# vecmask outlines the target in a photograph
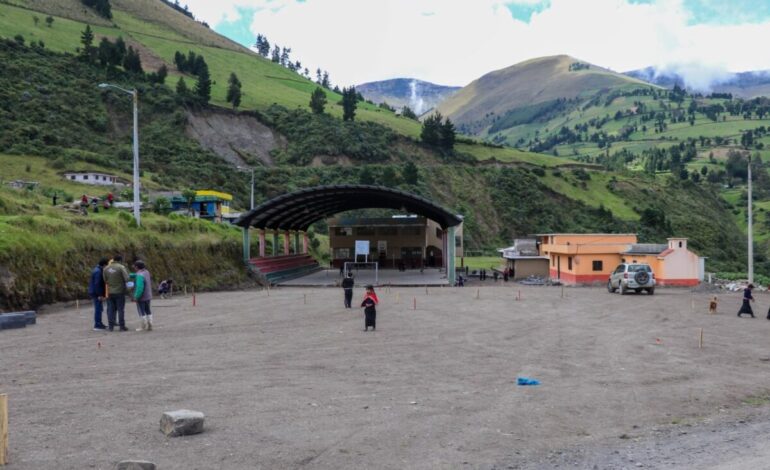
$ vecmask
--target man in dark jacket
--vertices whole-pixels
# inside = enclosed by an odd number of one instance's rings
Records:
[[[345,308],[351,308],[352,297],[353,293],[354,282],[352,273],[348,273],[347,277],[342,281],[342,286],[344,290],[344,304]]]
[[[120,331],[127,331],[125,323],[125,300],[127,289],[126,285],[129,280],[129,273],[123,264],[121,255],[115,255],[112,261],[103,271],[104,280],[107,287],[107,312],[109,328],[112,332],[117,323],[119,327]]]
[[[91,273],[88,286],[88,296],[92,299],[94,307],[94,326],[93,328],[95,331],[107,329],[106,328],[102,321],[103,303],[105,295],[105,283],[103,277],[103,269],[108,263],[108,258],[101,258],[98,263],[98,265],[94,267]]]

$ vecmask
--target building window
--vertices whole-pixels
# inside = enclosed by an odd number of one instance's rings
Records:
[[[462,240],[461,236],[457,235],[455,237],[455,247],[459,247],[458,248],[462,246]]]
[[[353,231],[352,227],[335,227],[335,235],[340,236],[352,236],[353,232]]]
[[[70,178],[72,180],[76,180],[76,175],[71,175]]]
[[[573,268],[573,259],[570,255],[570,257],[568,257],[568,270],[572,270]]]
[[[404,227],[401,229],[402,235],[407,236],[418,236],[422,234],[421,230],[422,228],[418,226],[411,226],[407,227]]]
[[[357,227],[355,231],[356,235],[363,236],[368,236],[375,235],[375,228],[373,227]]]
[[[379,235],[388,236],[393,236],[397,235],[397,227],[393,226],[394,227],[381,227],[377,229],[377,231]]]
[[[442,231],[441,229],[437,227],[435,230],[435,234],[436,238],[442,238]]]
[[[552,262],[552,266],[555,266],[556,262],[556,256],[554,256],[551,258]]]
[[[334,250],[335,259],[349,259],[350,257],[350,249],[348,248],[338,248]]]
[[[83,180],[87,180],[89,179],[89,175],[83,175]]]
[[[682,248],[683,245],[681,241],[678,242],[678,247],[681,248]]]
[[[596,260],[592,261],[592,270],[595,271],[602,271],[603,269],[603,261],[599,260]]]

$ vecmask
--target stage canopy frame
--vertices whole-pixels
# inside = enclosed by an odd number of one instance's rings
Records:
[[[264,241],[264,230],[295,232],[305,232],[314,223],[345,211],[369,208],[391,209],[423,216],[438,223],[444,229],[448,279],[450,286],[454,284],[455,227],[462,223],[461,217],[423,197],[403,191],[380,186],[364,185],[330,185],[302,189],[281,195],[265,202],[240,216],[234,223],[244,229],[244,260],[248,261],[250,257],[249,250],[250,243],[248,227],[262,229],[260,241]]]

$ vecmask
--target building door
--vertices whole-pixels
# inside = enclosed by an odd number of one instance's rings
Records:
[[[387,258],[387,240],[377,240],[377,249],[379,265],[384,268]]]
[[[557,279],[561,280],[560,279],[560,256],[557,255]]]

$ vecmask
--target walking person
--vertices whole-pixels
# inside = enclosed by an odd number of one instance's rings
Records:
[[[137,307],[137,311],[142,321],[142,325],[135,331],[152,331],[153,327],[152,325],[153,319],[150,305],[152,298],[152,284],[151,275],[143,261],[137,260],[134,264],[135,273],[131,275],[134,280],[134,288],[132,297],[132,301],[136,302]]]
[[[56,192],[54,192],[52,198],[52,205],[55,206],[57,205],[58,195]]]
[[[348,273],[347,276],[342,282],[342,286],[344,290],[344,304],[345,308],[351,308],[354,284],[353,273]]]
[[[87,209],[88,207],[88,197],[84,194],[83,194],[80,200],[80,206],[79,204],[80,209],[80,213],[83,215],[88,215]]]
[[[103,269],[103,275],[107,290],[106,294],[107,302],[107,307],[108,327],[109,331],[113,331],[115,326],[119,326],[119,331],[127,331],[125,324],[125,298],[127,291],[127,284],[129,280],[129,273],[123,264],[121,255],[115,255],[109,265]]]
[[[754,300],[752,293],[754,286],[753,284],[750,284],[744,289],[742,305],[737,315],[739,318],[744,314],[749,314],[753,318],[755,318],[752,308],[750,303],[755,301]],[[770,320],[770,311],[768,317]]]
[[[366,285],[366,293],[360,307],[364,308],[365,318],[365,331],[367,331],[370,326],[374,332],[376,329],[376,306],[378,303],[378,298],[372,285]]]
[[[94,213],[98,213],[99,211],[98,202],[98,198],[94,197],[91,199],[91,203],[93,210]]]
[[[102,322],[103,302],[106,294],[105,283],[103,276],[103,270],[108,264],[108,259],[103,257],[99,260],[97,265],[93,269],[90,276],[88,288],[88,295],[92,300],[94,308],[94,320],[93,327],[94,331],[106,330],[107,326]]]

